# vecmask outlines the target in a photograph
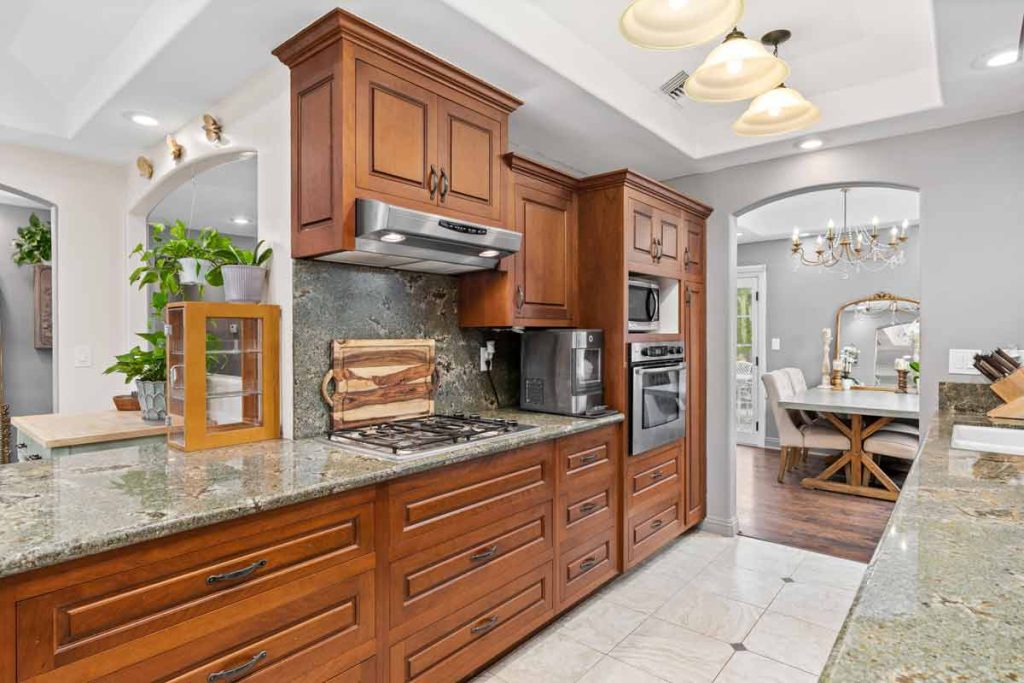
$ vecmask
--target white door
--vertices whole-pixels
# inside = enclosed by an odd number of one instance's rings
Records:
[[[765,301],[766,275],[764,266],[743,266],[738,268],[736,292],[737,310],[737,332],[735,354],[735,380],[736,440],[738,444],[764,446],[765,410],[764,393],[760,377],[765,357],[763,333],[765,322]]]

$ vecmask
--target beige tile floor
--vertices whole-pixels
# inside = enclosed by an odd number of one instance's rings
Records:
[[[495,683],[751,683],[813,683],[820,674],[859,585],[865,565],[776,544],[741,537],[729,538],[693,531],[631,573],[614,581],[477,677],[477,681]]]

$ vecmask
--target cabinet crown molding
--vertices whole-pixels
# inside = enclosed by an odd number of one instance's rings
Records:
[[[438,58],[416,46],[344,10],[334,9],[271,51],[282,63],[291,68],[323,49],[343,39],[347,39],[387,56],[412,69],[509,113],[521,106],[523,102],[509,93],[497,88],[454,65]]]
[[[627,186],[677,206],[705,220],[713,212],[713,208],[681,193],[655,180],[629,169],[618,170],[584,178],[579,181],[579,191],[585,192],[613,187]]]
[[[505,160],[511,170],[518,174],[530,176],[542,181],[550,182],[574,192],[580,183],[578,178],[541,163],[520,155],[514,152],[510,152],[504,155]]]

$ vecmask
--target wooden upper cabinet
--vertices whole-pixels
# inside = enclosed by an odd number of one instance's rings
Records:
[[[502,271],[465,274],[460,279],[460,325],[467,327],[547,327],[570,326],[574,323],[577,294],[577,243],[578,237],[576,179],[515,154],[508,154],[505,159],[510,175],[511,213],[508,225],[523,235],[520,252],[504,261]]]
[[[509,114],[522,104],[518,99],[340,9],[332,11],[274,50],[274,54],[291,69],[293,218],[292,257],[319,257],[355,248],[355,199],[365,197],[466,221],[502,226],[507,210],[501,157],[507,147]]]
[[[635,198],[629,198],[627,205],[627,225],[626,235],[628,260],[632,263],[647,266],[653,265],[656,251],[655,242],[655,208]]]
[[[676,210],[671,211],[659,210],[656,214],[656,227],[655,231],[658,239],[658,248],[656,266],[667,273],[676,274],[682,271],[683,255],[685,251],[685,241],[683,223],[680,212]]]
[[[437,167],[438,151],[437,127],[438,115],[438,97],[429,90],[373,64],[370,60],[389,65],[388,61],[369,53],[355,57],[356,88],[356,188],[428,204],[432,203],[437,193],[438,175]]]
[[[704,236],[706,227],[704,218],[687,215],[685,219],[686,228],[684,257],[683,261],[687,277],[700,279],[704,278],[705,246]]]
[[[496,220],[501,219],[501,156],[504,151],[504,133],[501,121],[449,100],[440,99],[440,143],[438,199],[442,207],[487,219]]]

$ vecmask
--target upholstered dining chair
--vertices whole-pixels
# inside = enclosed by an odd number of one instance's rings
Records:
[[[771,407],[772,413],[779,431],[780,449],[780,464],[778,474],[778,481],[783,483],[785,474],[803,449],[848,450],[851,445],[848,438],[830,425],[815,421],[809,424],[798,423],[795,411],[790,411],[781,407],[779,403],[792,397],[796,393],[791,382],[789,373],[784,369],[765,373],[762,377]]]
[[[795,395],[807,390],[808,386],[803,372],[797,368],[782,368],[781,370],[788,375]],[[811,424],[819,417],[815,412],[811,411],[799,410],[798,412],[803,424]]]

